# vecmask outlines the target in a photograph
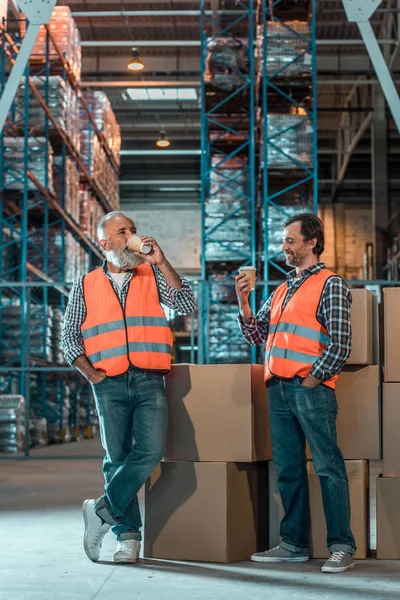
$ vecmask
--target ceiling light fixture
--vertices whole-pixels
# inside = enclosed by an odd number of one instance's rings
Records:
[[[168,138],[165,130],[161,130],[160,133],[159,137],[156,142],[157,147],[162,148],[167,148],[170,146],[170,142]]]
[[[140,58],[140,54],[138,49],[134,47],[132,49],[132,57],[130,61],[127,66],[129,70],[136,71],[141,71],[144,69],[144,65]]]

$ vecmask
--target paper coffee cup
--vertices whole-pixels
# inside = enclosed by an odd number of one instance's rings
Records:
[[[128,240],[127,245],[131,250],[143,253],[144,254],[149,254],[152,250],[152,246],[150,245],[144,244],[141,240],[140,236],[136,234],[132,234]]]
[[[251,291],[254,291],[256,283],[256,268],[252,266],[244,266],[239,268],[239,273],[244,273],[250,279]]]

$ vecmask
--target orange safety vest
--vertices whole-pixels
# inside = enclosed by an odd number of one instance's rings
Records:
[[[328,331],[317,321],[317,313],[322,294],[328,279],[336,275],[327,269],[323,269],[319,272],[308,277],[301,285],[283,309],[283,305],[288,291],[287,281],[278,287],[272,299],[270,325],[266,348],[264,378],[266,382],[274,376],[281,378],[288,379],[298,376],[304,378],[309,375],[314,364],[321,355],[329,340]],[[323,382],[326,386],[334,389],[338,374]]]
[[[102,268],[97,269],[84,277],[83,286],[86,309],[86,317],[81,328],[87,357],[95,368],[104,370],[107,376],[116,376],[125,373],[131,364],[141,369],[168,372],[171,368],[172,334],[159,300],[158,290],[153,270],[150,265],[140,265],[134,272],[129,286],[124,309],[122,306],[111,282],[104,273]]]

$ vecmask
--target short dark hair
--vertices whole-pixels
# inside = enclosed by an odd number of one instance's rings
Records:
[[[312,213],[302,213],[289,218],[284,224],[284,228],[285,228],[294,223],[299,222],[301,225],[301,232],[306,242],[316,238],[317,242],[312,252],[319,257],[323,253],[325,248],[324,231],[324,227],[322,221],[317,216]]]

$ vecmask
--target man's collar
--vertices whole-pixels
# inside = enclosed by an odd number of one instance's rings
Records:
[[[301,277],[317,273],[326,268],[326,264],[322,262],[319,262],[306,269],[302,270]],[[290,280],[296,278],[297,274],[296,269],[293,269],[286,274],[287,279]]]
[[[107,267],[107,259],[104,259],[103,263],[102,264],[102,268],[105,275],[109,274],[110,272]],[[128,270],[124,272],[127,273],[133,273],[133,270]]]

